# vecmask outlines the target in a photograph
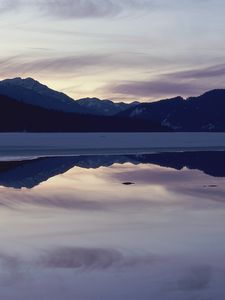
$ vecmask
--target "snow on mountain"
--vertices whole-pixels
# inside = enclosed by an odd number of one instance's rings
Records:
[[[63,93],[55,91],[56,90],[51,89],[37,81],[31,78],[23,79],[17,76],[17,78],[0,81],[0,94],[8,96],[18,101],[53,110],[57,110],[67,112],[86,113],[73,99]]]
[[[114,102],[110,100],[101,100],[97,98],[85,98],[75,101],[82,107],[91,110],[92,114],[110,116],[116,115],[116,114],[126,110],[139,104],[139,102],[126,103],[120,102]]]
[[[18,101],[53,110],[68,112],[87,114],[98,115],[111,116],[123,111],[138,104],[138,102],[129,103],[115,103],[109,100],[101,100],[97,98],[86,98],[75,101],[75,100],[65,94],[61,92],[56,91],[50,88],[31,78],[27,78],[23,79],[18,77],[11,79],[6,79],[0,82],[0,94],[5,95],[14,99]]]
[[[219,131],[217,132],[225,131],[225,121],[224,117],[225,113],[225,89],[215,89],[207,92],[199,96],[186,99],[178,96],[178,97],[147,103],[142,103],[135,107],[127,110],[118,114],[121,117],[126,117],[152,121],[157,122],[164,126],[167,126],[175,131],[184,131],[188,132],[197,131],[201,132],[208,131]]]

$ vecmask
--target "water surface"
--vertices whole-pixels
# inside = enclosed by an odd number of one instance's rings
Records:
[[[39,158],[28,161],[8,161],[0,162],[0,292],[0,299],[52,299],[56,300],[89,299],[141,299],[196,300],[223,299],[225,295],[224,281],[225,275],[225,152],[182,152],[139,155],[113,155]]]

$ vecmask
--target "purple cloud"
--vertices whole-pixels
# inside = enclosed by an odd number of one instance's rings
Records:
[[[18,71],[20,75],[21,74],[33,74],[46,72],[51,74],[56,72],[67,73],[73,73],[77,71],[81,72],[81,69],[87,68],[91,68],[107,64],[106,56],[102,55],[82,55],[72,56],[50,57],[44,57],[38,58],[30,56],[25,57],[23,56],[10,57],[0,60],[0,66],[1,70],[0,73],[1,77],[11,77],[18,76]]]
[[[48,1],[39,1],[38,4],[39,9],[50,15],[62,18],[79,18],[96,17],[113,16],[119,14],[122,8],[118,2],[114,1],[98,0],[99,1],[93,0],[67,0],[55,1],[57,0]]]
[[[210,66],[203,68],[177,72],[169,74],[167,74],[171,77],[178,79],[188,79],[211,78],[216,77],[225,76],[225,63],[220,63],[222,64]]]
[[[110,53],[90,54],[92,53],[60,56],[50,56],[50,50],[48,56],[38,57],[35,55],[21,55],[9,57],[4,58],[0,59],[0,73],[1,77],[13,77],[18,76],[18,69],[20,74],[33,74],[37,73],[44,72],[51,74],[59,73],[60,74],[64,73],[69,74],[82,74],[84,70],[94,71],[92,72],[100,71],[103,73],[108,70],[115,71],[115,68],[120,69],[130,69],[134,68],[141,67],[145,68],[150,67],[153,61],[157,61],[157,57],[155,57],[144,55],[138,55],[130,53],[124,53],[120,54],[116,53]]]
[[[110,93],[123,94],[139,97],[147,97],[151,98],[151,97],[174,96],[186,94],[196,94],[200,91],[198,84],[194,83],[176,82],[168,80],[162,80],[158,80],[148,81],[134,81],[128,82],[113,86],[109,90]]]
[[[122,70],[135,70],[139,69],[146,70],[150,69],[153,64],[158,64],[158,58],[153,56],[130,53],[110,53],[88,54],[80,54],[60,56],[47,56],[37,57],[31,54],[26,56],[23,55],[5,58],[0,60],[0,76],[3,78],[21,76],[29,76],[33,77],[42,75],[55,76],[55,74],[64,75],[80,76],[88,74],[89,75],[98,73],[103,74],[107,72],[114,72],[118,73]],[[225,77],[225,64],[223,63],[220,65],[208,66],[204,68],[198,69],[187,70],[162,74],[150,80],[144,80],[113,82],[105,86],[104,85],[93,92],[101,94],[104,93],[105,97],[114,98],[132,98],[145,98],[155,100],[155,99],[171,97],[180,95],[186,97],[198,95],[210,89],[219,88],[223,88]]]
[[[16,10],[20,5],[20,0],[14,0],[6,1],[8,0],[4,0],[0,2],[0,14],[6,13],[7,12]]]
[[[152,98],[178,96],[178,95],[187,96],[199,95],[207,90],[217,88],[223,88],[223,83],[225,79],[225,63],[220,65],[210,66],[205,68],[188,70],[175,72],[171,73],[163,74],[155,79],[142,81],[126,81],[119,83],[110,84],[105,90],[110,93],[122,95],[126,95],[140,97],[147,97]]]
[[[88,18],[94,18],[115,16],[132,11],[135,12],[141,11],[143,12],[147,9],[153,9],[156,5],[156,0],[125,0],[121,1],[117,0],[62,0],[38,0],[40,1],[32,0],[28,1],[22,0],[10,0],[12,1],[3,0],[0,5],[1,12],[9,11],[19,7],[26,8],[24,7],[29,7],[35,10],[39,13],[46,15],[65,19]]]

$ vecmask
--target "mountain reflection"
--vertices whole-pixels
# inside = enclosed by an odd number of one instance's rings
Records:
[[[127,163],[138,164],[153,164],[163,167],[167,167],[179,170],[184,168],[200,170],[206,174],[215,177],[225,177],[225,152],[210,151],[210,152],[201,151],[197,152],[160,153],[137,155],[94,155],[55,157],[48,157],[22,161],[8,161],[0,162],[0,186],[11,187],[16,189],[20,189],[24,187],[30,189],[51,178],[57,175],[62,174],[75,167],[78,167],[87,169],[91,168],[108,167],[116,163],[121,164]]]

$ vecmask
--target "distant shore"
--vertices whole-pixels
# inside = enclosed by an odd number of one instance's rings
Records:
[[[17,158],[45,156],[65,155],[96,154],[136,154],[158,152],[188,151],[225,150],[225,133],[0,133],[0,160],[12,158],[13,159]]]

